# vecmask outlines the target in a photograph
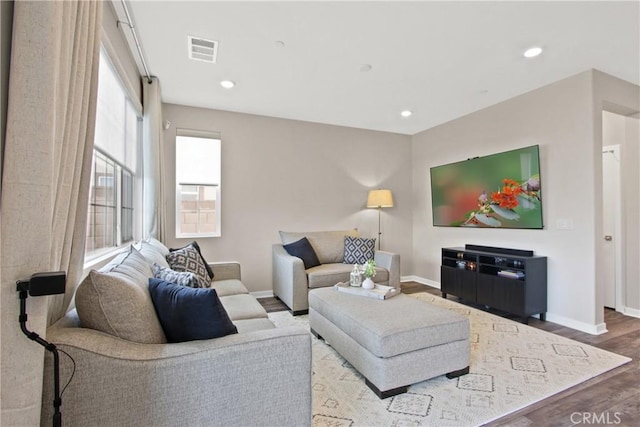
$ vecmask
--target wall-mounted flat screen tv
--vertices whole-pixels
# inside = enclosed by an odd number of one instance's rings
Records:
[[[433,226],[503,228],[543,229],[543,224],[539,152],[539,146],[535,145],[510,151],[469,159],[465,161],[434,167],[430,169],[433,218]]]

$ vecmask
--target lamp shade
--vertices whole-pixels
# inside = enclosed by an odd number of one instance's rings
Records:
[[[375,190],[370,190],[368,194],[367,204],[367,208],[385,208],[394,206],[392,194],[391,190],[387,189],[379,189]]]

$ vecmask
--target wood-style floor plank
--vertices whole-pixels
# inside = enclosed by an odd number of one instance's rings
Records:
[[[600,335],[592,335],[549,322],[545,322],[534,318],[529,318],[529,326],[552,333],[632,358],[631,362],[490,423],[485,425],[490,426],[528,427],[535,426],[613,425],[624,427],[640,425],[640,319],[623,315],[613,310],[605,309],[605,322],[609,331]],[[402,283],[402,293],[426,292],[440,296],[440,290],[414,282]],[[259,300],[268,312],[287,310],[286,306],[276,298],[264,298]],[[454,301],[456,297],[448,297]]]

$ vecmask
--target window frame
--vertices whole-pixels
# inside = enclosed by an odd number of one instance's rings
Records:
[[[90,193],[87,217],[86,245],[84,257],[85,268],[91,267],[118,252],[125,246],[140,238],[142,217],[142,164],[142,111],[135,95],[131,93],[121,74],[121,69],[112,59],[107,48],[101,45],[100,65],[108,67],[119,84],[122,91],[125,113],[123,127],[124,133],[122,137],[125,145],[124,150],[128,150],[134,155],[135,162],[130,162],[133,169],[124,165],[103,149],[96,145],[93,146],[92,174],[95,174],[95,166],[96,156],[107,159],[108,163],[115,165],[115,173],[113,179],[115,186],[115,210],[113,232],[115,236],[112,240],[113,245],[89,250],[89,229],[91,225],[90,209],[93,201]],[[132,209],[131,222],[128,226],[123,223],[125,209]],[[130,191],[131,206],[124,206],[124,199]],[[124,189],[125,174],[129,174],[130,182],[128,189]],[[127,145],[131,140],[131,135],[135,135],[133,149]],[[123,235],[129,230],[128,236]],[[103,60],[108,64],[102,65]],[[132,123],[135,128],[131,129]],[[92,176],[92,180],[96,177]]]
[[[222,233],[222,222],[221,218],[222,208],[222,182],[222,141],[219,132],[214,132],[184,129],[177,129],[175,141],[175,232],[176,238],[198,238],[221,237]],[[181,137],[208,139],[217,144],[217,154],[219,161],[217,169],[217,176],[211,179],[218,182],[182,182],[178,167],[179,156],[178,151]],[[182,223],[181,218],[181,214],[185,211],[182,207],[182,195],[186,193],[181,188],[188,186],[197,186],[196,195],[196,205],[200,206],[200,201],[198,196],[200,191],[205,191],[203,187],[215,187],[215,203],[213,212],[215,216],[215,230],[210,232],[203,231],[189,232],[184,232],[181,228]],[[197,225],[199,225],[202,211],[196,208]]]

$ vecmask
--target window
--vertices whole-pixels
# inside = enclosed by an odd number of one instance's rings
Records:
[[[121,205],[121,238],[122,242],[133,241],[134,208],[134,181],[133,174],[125,169],[121,169],[122,190]]]
[[[92,258],[120,245],[133,240],[136,229],[136,212],[138,190],[136,177],[138,157],[137,155],[141,130],[140,124],[141,118],[124,88],[106,53],[101,51],[100,62],[95,133],[95,141],[90,188],[87,231],[86,258]]]
[[[221,142],[218,135],[204,132],[181,130],[179,128],[176,139],[176,237],[213,237],[221,235],[221,207],[220,201],[221,188],[220,184],[221,148]]]
[[[91,180],[89,202],[88,220],[87,253],[94,251],[101,248],[116,246],[116,224],[115,220],[117,207],[116,200],[116,188],[115,184],[116,172],[116,165],[112,160],[98,152],[94,152],[93,165]]]

